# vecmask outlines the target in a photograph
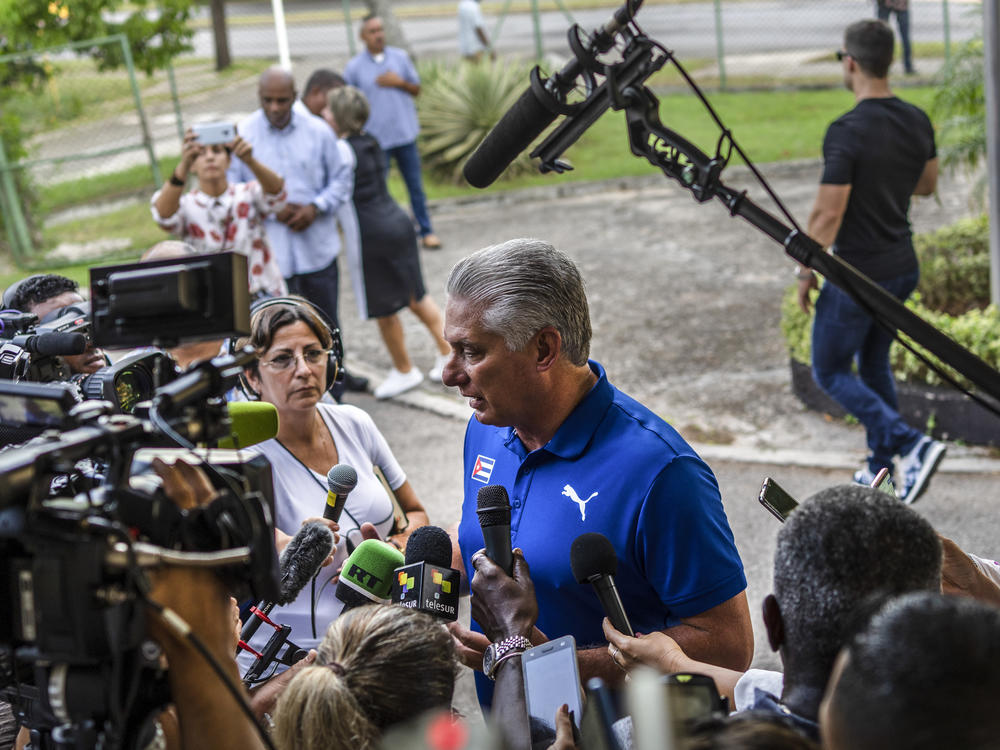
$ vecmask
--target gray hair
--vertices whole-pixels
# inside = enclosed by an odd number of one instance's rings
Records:
[[[344,136],[355,135],[361,132],[369,117],[370,109],[369,103],[363,92],[352,86],[346,85],[329,91],[329,106],[338,127]]]
[[[571,259],[548,243],[534,239],[515,239],[482,249],[462,260],[453,267],[446,286],[449,297],[460,298],[474,305],[479,311],[481,323],[485,329],[502,337],[510,351],[521,351],[536,333],[546,326],[554,326],[561,336],[563,353],[575,365],[585,365],[588,359],[592,332],[584,284],[578,269]]]
[[[774,562],[774,593],[780,607],[785,633],[784,659],[796,661],[796,667],[824,685],[840,648],[855,628],[858,611],[867,608],[873,598],[921,590],[940,590],[942,547],[932,526],[914,510],[883,492],[859,485],[840,485],[820,491],[793,511],[779,533]]]

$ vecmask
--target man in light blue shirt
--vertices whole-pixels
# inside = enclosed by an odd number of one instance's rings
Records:
[[[416,143],[419,127],[414,99],[420,92],[420,80],[412,61],[404,50],[386,45],[382,21],[378,16],[369,15],[362,22],[360,37],[367,48],[350,60],[345,69],[344,77],[349,84],[361,90],[369,101],[371,113],[365,128],[378,142],[385,155],[387,170],[393,157],[396,161],[407,187],[414,216],[418,225],[423,247],[430,249],[440,248],[441,243],[432,230],[423,189],[420,159]]]
[[[335,326],[339,327],[337,312],[338,271],[336,261],[340,247],[334,214],[344,204],[351,201],[353,192],[353,170],[340,157],[334,133],[326,123],[308,113],[293,109],[296,93],[292,75],[281,68],[271,68],[261,75],[259,86],[260,108],[239,125],[239,134],[253,145],[255,158],[283,176],[288,199],[285,209],[264,221],[268,239],[290,291],[303,296],[318,306]],[[254,179],[246,165],[233,155],[227,177],[232,182],[246,182]]]

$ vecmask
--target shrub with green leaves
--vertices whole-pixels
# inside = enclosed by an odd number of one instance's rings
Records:
[[[529,76],[526,67],[508,62],[483,61],[478,63],[438,64],[421,68],[422,88],[419,101],[420,149],[424,165],[441,178],[460,182],[462,166],[487,134],[524,91]],[[503,176],[514,176],[531,169],[531,161],[522,153],[505,172]]]
[[[962,220],[932,233],[916,236],[914,240],[921,266],[921,281],[918,289],[905,304],[916,314],[994,367],[1000,369],[1000,310],[989,304],[988,222],[986,216]],[[810,364],[812,316],[803,313],[798,305],[797,284],[787,288],[782,301],[781,328],[791,359]],[[891,350],[891,362],[896,378],[904,382],[938,385],[943,383],[942,378],[911,352],[897,343]],[[943,368],[968,387],[966,381],[948,368]],[[940,366],[936,357],[929,358]]]

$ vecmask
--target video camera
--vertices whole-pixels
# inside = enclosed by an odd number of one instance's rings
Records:
[[[23,445],[0,451],[0,646],[0,698],[14,705],[20,722],[31,729],[34,748],[141,748],[151,736],[152,718],[171,700],[158,646],[146,636],[146,569],[168,564],[220,567],[233,594],[259,599],[275,598],[278,588],[273,522],[273,488],[269,464],[264,458],[202,451],[202,462],[218,494],[208,505],[182,511],[163,491],[156,476],[143,467],[157,451],[213,443],[231,432],[224,397],[254,354],[248,350],[217,357],[163,383],[141,355],[123,360],[89,392],[114,400],[87,400],[71,384],[0,381],[0,416],[4,424],[39,433]],[[190,340],[181,328],[193,315],[216,323],[199,322],[194,338],[246,335],[249,331],[246,259],[232,253],[156,264],[93,269],[91,332],[100,343],[113,343],[115,330],[131,345],[140,331],[148,333],[147,344]],[[148,315],[138,314],[127,298],[137,277],[145,283]],[[150,289],[156,277],[183,276],[187,296],[181,301],[172,282]],[[93,467],[93,477],[81,481],[81,461]],[[153,317],[162,332],[153,333]]]

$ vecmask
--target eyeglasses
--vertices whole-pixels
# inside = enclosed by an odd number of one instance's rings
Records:
[[[289,369],[301,357],[308,366],[315,367],[326,361],[326,358],[330,355],[330,350],[324,349],[310,349],[305,351],[300,355],[296,355],[285,353],[277,355],[271,359],[262,362],[263,365],[275,371],[284,371]]]
[[[843,50],[837,50],[835,53],[836,59],[842,62],[845,57],[850,57],[849,53]]]

